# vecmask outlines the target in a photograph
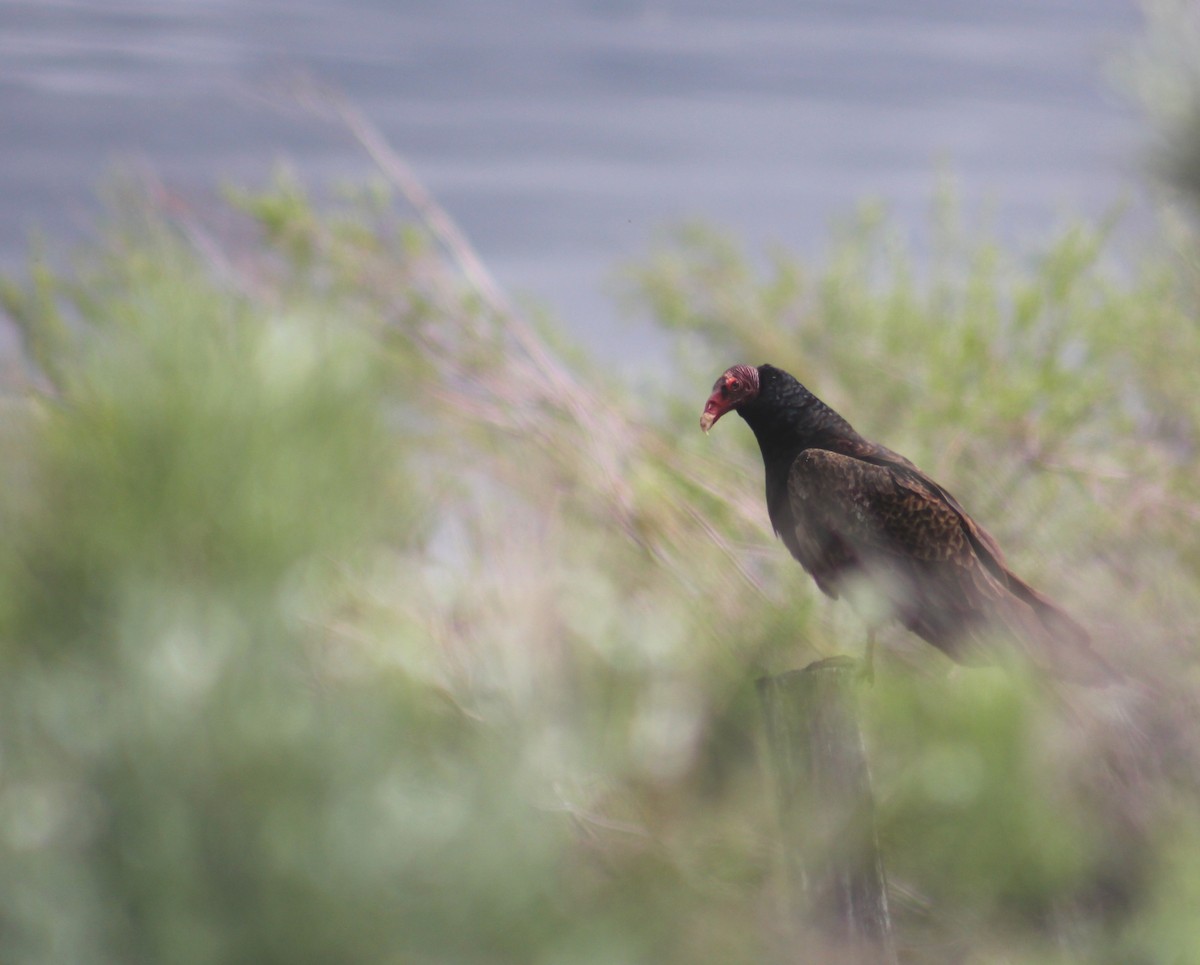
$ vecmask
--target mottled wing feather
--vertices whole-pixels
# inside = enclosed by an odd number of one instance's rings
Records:
[[[972,556],[960,514],[918,479],[904,478],[887,468],[827,450],[807,449],[799,454],[789,475],[789,495],[794,513],[812,517],[814,513],[862,548],[910,559],[929,561],[963,561]]]
[[[927,476],[914,464],[903,456],[879,444],[862,439],[844,442],[839,451],[873,465],[884,467],[908,480],[921,491],[940,498],[957,513],[968,537],[976,547],[982,562],[992,570],[995,576],[1002,577],[996,569],[1005,569],[1004,555],[994,538],[974,521],[953,495],[948,492]]]
[[[1062,675],[1085,682],[1106,682],[1118,674],[1092,650],[1086,630],[1007,568],[995,540],[962,509],[955,499],[906,460],[881,447],[867,444],[860,456],[821,449],[805,449],[796,458],[788,475],[788,500],[796,531],[788,545],[825,591],[836,596],[844,577],[855,574],[873,578],[889,593],[897,617],[914,632],[958,660],[972,656],[963,644],[990,642],[993,631],[1000,631],[1038,664],[1048,663]]]
[[[826,450],[809,448],[798,456],[789,475],[789,497],[797,528],[806,532],[797,538],[813,553],[812,575],[836,590],[842,578],[852,573],[887,574],[899,618],[914,631],[948,652],[954,652],[969,630],[983,623],[1006,595],[1005,587],[978,557],[967,519],[939,490],[908,463],[895,468]],[[833,548],[833,554],[822,555],[821,548]]]

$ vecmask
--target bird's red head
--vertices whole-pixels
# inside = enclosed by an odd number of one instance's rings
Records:
[[[740,364],[727,369],[715,382],[712,393],[706,402],[700,422],[701,428],[706,432],[726,413],[757,397],[760,387],[758,370],[752,366]]]

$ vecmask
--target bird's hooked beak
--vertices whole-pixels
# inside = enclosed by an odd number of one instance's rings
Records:
[[[746,365],[740,364],[727,369],[715,382],[711,393],[704,407],[700,422],[702,430],[707,433],[711,428],[724,414],[757,398],[759,390],[759,370]]]
[[[723,384],[719,383],[708,399],[705,405],[700,421],[700,426],[706,434],[716,422],[732,407],[728,391]]]

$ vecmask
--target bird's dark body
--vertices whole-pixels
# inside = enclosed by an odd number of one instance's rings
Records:
[[[1096,682],[1113,674],[1107,664],[1091,650],[1088,633],[1054,603],[1015,575],[1008,567],[995,540],[969,516],[956,499],[904,457],[859,435],[845,420],[784,371],[765,364],[754,370],[739,365],[727,373],[757,374],[758,389],[751,397],[732,405],[754,431],[764,459],[767,508],[774,530],[824,593],[835,598],[860,579],[884,597],[892,613],[912,631],[958,661],[969,661],[981,654],[977,645],[1002,636],[1018,640],[1028,656],[1064,677]]]

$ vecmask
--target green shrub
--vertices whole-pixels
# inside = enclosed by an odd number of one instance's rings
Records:
[[[764,266],[712,232],[692,229],[626,275],[631,300],[667,329],[679,354],[653,379],[629,384],[479,296],[374,187],[318,213],[293,179],[261,194],[236,192],[220,218],[168,217],[134,195],[116,203],[118,221],[80,263],[4,284],[3,305],[23,338],[25,378],[8,386],[0,465],[0,951],[3,961],[736,962],[769,961],[795,942],[781,916],[777,819],[763,769],[755,677],[863,646],[864,626],[847,606],[824,600],[768,532],[757,451],[736,421],[705,439],[696,424],[712,378],[732,361],[771,361],[795,372],[868,434],[909,455],[952,489],[1003,542],[1017,568],[1086,620],[1106,653],[1147,680],[1155,699],[1072,697],[1070,712],[1019,671],[960,671],[900,630],[887,632],[879,683],[861,695],[900,941],[906,961],[1163,961],[1194,938],[1192,902],[1200,861],[1193,717],[1200,556],[1197,552],[1200,326],[1179,269],[1160,260],[1126,278],[1105,268],[1105,233],[1072,227],[1029,264],[946,227],[934,266],[921,272],[877,214],[846,235],[820,270],[777,252]]]

